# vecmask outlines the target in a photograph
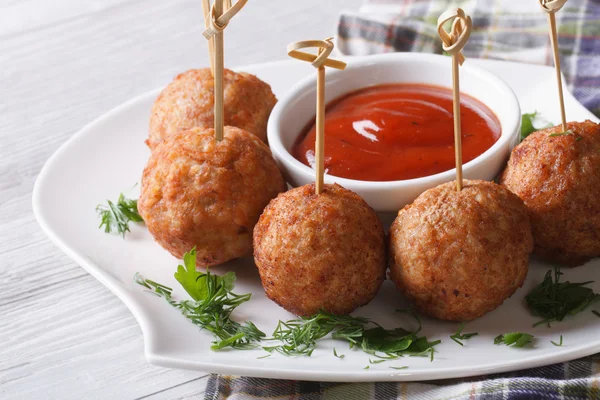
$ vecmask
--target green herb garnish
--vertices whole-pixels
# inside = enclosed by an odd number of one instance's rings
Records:
[[[234,286],[235,274],[230,272],[222,276],[214,275],[207,269],[206,273],[196,271],[196,250],[194,249],[183,256],[184,265],[179,265],[175,277],[193,300],[174,301],[171,296],[172,289],[166,286],[141,277],[136,273],[136,282],[164,298],[173,306],[179,309],[191,322],[212,333],[216,339],[211,347],[212,350],[219,350],[228,347],[239,349],[250,349],[258,347],[257,343],[261,341],[266,335],[251,322],[247,320],[243,325],[231,319],[232,312],[240,305],[250,299],[251,294],[238,295],[232,292]]]
[[[442,341],[429,342],[425,336],[418,336],[421,326],[418,316],[412,314],[418,323],[418,328],[411,331],[400,328],[387,330],[365,317],[339,316],[323,311],[311,316],[288,321],[280,321],[271,338],[266,339],[265,334],[249,321],[241,324],[231,319],[231,314],[237,307],[250,299],[250,294],[240,295],[233,293],[235,275],[232,271],[222,276],[214,275],[207,269],[206,273],[196,271],[196,250],[194,249],[183,256],[183,265],[179,265],[174,276],[193,300],[176,301],[172,297],[172,288],[142,277],[136,273],[136,282],[159,296],[164,298],[174,307],[178,308],[191,322],[212,333],[215,337],[211,350],[218,350],[228,347],[236,349],[250,349],[258,347],[260,341],[267,340],[281,342],[272,346],[262,346],[270,354],[275,351],[288,356],[311,355],[315,348],[318,340],[330,334],[333,340],[342,340],[349,343],[350,348],[357,347],[366,353],[381,360],[369,361],[373,364],[405,356],[428,356],[433,360],[435,346]],[[333,348],[334,356],[344,358]]]
[[[584,286],[593,282],[591,281],[580,283],[559,282],[561,274],[559,266],[547,272],[543,281],[530,292],[526,297],[527,304],[534,315],[544,318],[533,325],[534,327],[543,324],[549,324],[555,321],[561,321],[568,315],[574,315],[584,310],[592,304],[600,300],[600,294],[595,293],[592,289]]]
[[[107,205],[99,205],[95,208],[101,219],[100,228],[104,227],[105,233],[110,233],[114,230],[123,235],[124,238],[126,232],[130,232],[129,226],[129,222],[143,222],[142,218],[139,214],[137,207],[137,200],[133,199],[128,199],[121,193],[116,204],[109,200],[107,200]]]
[[[279,321],[271,339],[282,341],[281,345],[263,347],[268,352],[276,351],[285,355],[290,356],[306,355],[310,356],[316,347],[316,341],[326,336],[333,331],[343,329],[360,331],[364,325],[368,323],[368,320],[359,317],[343,316],[338,316],[322,311],[310,317],[302,317],[298,319],[287,321]]]
[[[345,354],[338,355],[338,354],[335,347],[334,346],[333,352],[334,356],[338,358],[343,359],[345,356]]]
[[[357,347],[368,354],[383,359],[395,359],[404,355],[419,356],[427,355],[433,358],[434,346],[442,341],[429,342],[424,336],[419,337],[420,325],[414,332],[399,328],[387,330],[376,323],[366,318],[349,316],[338,316],[322,310],[315,315],[288,321],[280,321],[272,336],[272,340],[279,340],[281,344],[263,347],[267,351],[271,352],[276,351],[288,356],[310,356],[316,348],[316,341],[330,334],[333,340],[344,340],[349,343],[350,348]]]
[[[540,129],[551,127],[553,125],[548,124],[540,128],[534,128],[533,121],[538,117],[538,112],[536,111],[533,113],[527,113],[522,115],[521,132],[521,141],[523,140],[532,133]]]
[[[563,344],[563,337],[561,334],[560,337],[559,343],[557,343],[553,341],[551,341],[552,344],[558,347],[561,347]]]
[[[465,327],[465,323],[462,323],[459,327],[456,333],[450,336],[451,339],[463,347],[463,343],[460,341],[469,339],[474,336],[478,335],[478,333],[467,333],[463,334],[462,331]]]
[[[372,360],[370,357],[369,359],[369,363],[372,364],[378,364],[389,360],[386,359],[384,359]]]
[[[568,136],[572,136],[575,135],[573,131],[569,130],[566,131],[557,133],[550,134],[547,136],[552,137]]]
[[[368,365],[363,368],[365,370],[369,370],[370,369],[370,365]]]
[[[398,367],[394,366],[390,366],[389,368],[397,370],[401,370],[406,369],[409,367],[407,366],[402,366]]]
[[[511,333],[507,333],[499,335],[494,339],[494,344],[498,345],[501,344],[506,344],[504,345],[509,346],[521,348],[533,341],[534,336],[526,333],[516,332]]]

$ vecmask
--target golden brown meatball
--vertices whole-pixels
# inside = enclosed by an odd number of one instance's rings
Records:
[[[272,157],[268,147],[254,135],[235,127],[225,127],[223,142],[216,142],[213,129],[192,129],[175,133],[159,144],[153,152],[143,173],[138,209],[150,232],[158,243],[176,257],[180,258],[196,245],[198,263],[202,266],[210,266],[252,253],[252,230],[265,206],[279,193],[286,189],[286,184]]]
[[[323,309],[338,315],[347,314],[372,300],[385,278],[386,261],[384,232],[379,218],[363,199],[353,192],[338,185],[326,185],[321,195],[315,195],[315,185],[311,184],[296,188],[280,195],[267,206],[254,230],[254,257],[267,296],[287,310],[298,315],[311,315]]]
[[[206,128],[214,128],[214,82],[209,68],[205,69],[190,70],[178,75],[161,93],[155,101],[150,118],[149,137],[146,142],[151,149],[168,136],[178,131],[195,127]],[[259,137],[262,141],[267,142],[266,130],[268,118],[277,100],[269,85],[253,75],[242,72],[238,73],[225,69],[224,74],[224,117],[225,125],[234,126],[252,133]]]
[[[407,298],[415,303],[420,312],[440,319],[456,321],[469,321],[497,308],[522,285],[528,271],[528,261],[533,245],[530,225],[526,207],[518,197],[503,187],[487,181],[465,181],[463,191],[456,191],[455,182],[449,182],[428,190],[422,194],[411,204],[402,209],[390,229],[390,278]]]
[[[600,125],[590,121],[568,123],[568,129],[573,133],[556,136],[549,135],[563,132],[561,126],[546,129],[533,133],[514,149],[500,182],[521,198],[529,209],[534,239],[534,252],[541,257],[570,266],[579,265],[594,257],[600,256]]]

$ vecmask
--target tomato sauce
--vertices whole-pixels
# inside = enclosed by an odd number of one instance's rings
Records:
[[[367,181],[388,181],[409,179],[427,176],[455,168],[452,102],[452,90],[442,87],[420,84],[388,84],[369,87],[349,93],[331,102],[326,108],[324,161],[326,173],[334,176]],[[463,163],[470,161],[489,149],[501,136],[500,122],[492,111],[475,98],[461,93],[462,143]],[[294,157],[303,163],[314,168],[314,155],[316,131],[314,121],[301,133],[292,150]]]

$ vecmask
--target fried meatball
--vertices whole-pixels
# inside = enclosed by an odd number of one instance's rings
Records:
[[[195,128],[175,133],[159,144],[153,152],[143,173],[138,209],[150,232],[158,243],[178,259],[196,245],[198,263],[202,266],[216,265],[235,258],[251,254],[252,246],[252,231],[261,213],[270,200],[286,189],[286,184],[267,146],[254,135],[240,129],[227,126],[224,131],[224,139],[218,143],[214,138],[214,130]]]
[[[390,278],[407,298],[415,303],[417,309],[424,314],[444,320],[465,321],[477,318],[497,308],[523,284],[528,271],[528,261],[533,245],[531,229],[526,207],[518,197],[503,187],[487,181],[465,180],[463,189],[458,193],[454,182],[442,184],[423,193],[411,204],[402,209],[390,228]]]
[[[556,136],[549,136],[563,132],[561,125],[533,133],[514,149],[500,182],[522,199],[528,208],[531,220],[534,240],[534,253],[540,257],[569,266],[579,265],[594,257],[600,256],[600,125],[590,121],[568,123],[569,133]]]
[[[190,70],[178,75],[161,93],[156,100],[152,109],[147,144],[152,149],[166,137],[178,131],[195,127],[206,128],[214,128],[214,82],[209,68],[205,69]],[[262,141],[267,142],[266,130],[268,118],[277,100],[269,85],[253,75],[242,72],[238,73],[225,69],[224,74],[224,117],[225,125],[234,126],[252,133],[259,137]]]
[[[267,296],[288,311],[301,316],[311,315],[322,309],[338,315],[348,314],[358,307],[366,304],[373,299],[385,278],[386,262],[384,231],[381,222],[373,210],[360,196],[338,185],[325,185],[323,193],[316,195],[314,183],[287,191],[280,195],[267,206],[254,230],[254,258]]]

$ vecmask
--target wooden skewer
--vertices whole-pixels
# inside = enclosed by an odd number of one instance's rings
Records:
[[[325,66],[321,65],[318,69],[317,76],[317,90],[316,113],[316,137],[315,152],[316,174],[316,194],[320,194],[323,190],[324,178],[324,135],[325,127],[324,123],[325,117]],[[319,52],[320,55],[324,50],[320,49]]]
[[[211,37],[208,41],[209,58],[211,74],[214,78],[215,71],[214,66],[214,39]],[[207,28],[211,25],[210,18],[210,0],[202,0],[203,13],[205,21],[205,28]]]
[[[464,11],[460,8],[453,10],[449,10],[442,14],[438,19],[438,33],[443,42],[443,49],[452,56],[453,107],[454,127],[455,149],[456,179],[456,185],[457,191],[461,191],[463,187],[462,158],[461,116],[460,111],[460,98],[459,67],[465,60],[462,54],[462,50],[469,38],[472,27],[472,22],[470,17],[465,15]],[[452,19],[451,33],[444,31],[443,25]]]
[[[548,18],[550,27],[550,31],[551,44],[553,48],[555,68],[557,80],[561,115],[562,127],[563,131],[567,131],[568,127],[567,126],[566,114],[565,110],[562,83],[561,69],[557,35],[556,26],[556,22],[554,13],[548,13]]]
[[[558,91],[560,106],[562,126],[563,131],[567,131],[568,127],[567,124],[563,93],[562,82],[560,59],[556,24],[555,13],[557,12],[563,7],[567,0],[540,0],[540,4],[543,10],[547,13],[549,25],[549,34],[552,48],[558,87]]]
[[[238,13],[248,0],[238,0],[235,5],[231,6],[231,0],[215,0],[212,7],[208,25],[202,35],[209,40],[209,49],[210,47],[210,41],[214,40],[214,63],[213,68],[214,90],[214,121],[215,138],[218,143],[223,139],[224,131],[224,85],[223,81],[224,71],[224,47],[223,32],[232,17]],[[205,2],[209,0],[203,0],[203,7],[205,7]]]
[[[289,56],[304,61],[310,62],[317,70],[317,88],[316,111],[316,131],[315,154],[315,168],[316,172],[315,187],[315,192],[318,196],[323,191],[324,181],[324,148],[325,126],[325,67],[330,66],[337,69],[345,69],[346,63],[340,61],[327,59],[333,50],[333,44],[330,37],[324,41],[318,40],[311,40],[296,42],[289,45],[287,49]],[[318,47],[318,55],[297,51],[301,48]]]
[[[453,93],[453,106],[455,149],[456,180],[457,192],[462,190],[463,177],[462,168],[462,140],[461,125],[460,102],[459,66],[458,57],[455,55],[452,56],[452,71]]]
[[[223,30],[219,29],[214,36],[215,57],[214,60],[214,123],[215,137],[218,143],[223,139],[224,131],[224,90],[223,86],[224,64],[224,45]],[[213,17],[217,20],[223,13],[223,0],[215,0],[213,7]]]

